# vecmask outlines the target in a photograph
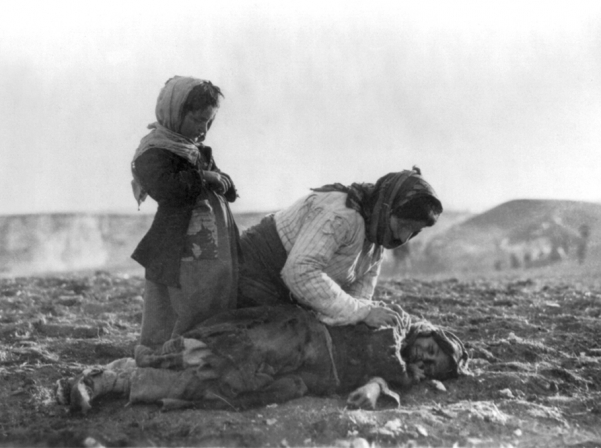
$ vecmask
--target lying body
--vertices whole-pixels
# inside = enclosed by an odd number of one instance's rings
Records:
[[[312,312],[290,305],[247,308],[223,312],[203,322],[182,336],[167,342],[158,350],[137,346],[135,357],[117,360],[101,369],[89,370],[74,378],[58,380],[57,398],[60,403],[69,405],[72,411],[88,412],[92,399],[104,394],[118,392],[127,395],[131,402],[161,402],[165,408],[192,406],[219,409],[241,409],[286,401],[306,394],[321,395],[350,393],[349,400],[350,405],[374,408],[381,392],[397,400],[398,396],[389,387],[407,386],[424,378],[444,379],[459,376],[467,367],[468,355],[459,338],[426,322],[420,322],[409,325],[375,330],[364,324],[330,327],[317,320]]]

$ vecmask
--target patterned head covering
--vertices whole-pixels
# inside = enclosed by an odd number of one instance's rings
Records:
[[[432,186],[422,178],[420,169],[414,166],[412,170],[406,170],[396,173],[389,173],[378,180],[375,185],[367,183],[354,183],[348,187],[339,183],[327,185],[313,190],[317,192],[340,191],[348,194],[346,203],[347,207],[357,210],[364,219],[366,226],[366,235],[368,240],[378,245],[387,247],[391,246],[393,241],[390,224],[392,212],[397,208],[416,198],[428,196],[438,202],[442,211],[442,206]]]
[[[184,117],[183,110],[187,97],[194,87],[208,82],[201,79],[190,77],[174,76],[167,81],[161,90],[158,97],[155,112],[158,123],[173,132],[179,133]]]
[[[198,162],[199,154],[198,144],[179,133],[184,117],[183,110],[187,97],[194,87],[201,85],[208,81],[190,77],[175,76],[167,81],[159,94],[155,110],[157,121],[147,126],[152,131],[143,138],[135,152],[132,163],[132,173],[134,177],[132,185],[134,195],[139,205],[146,199],[147,194],[135,176],[134,164],[136,159],[150,148],[161,148],[174,153],[186,159],[195,166]]]
[[[456,335],[451,332],[442,330],[441,328],[427,321],[423,320],[411,324],[408,334],[403,342],[403,346],[401,350],[401,355],[404,359],[408,359],[409,355],[409,349],[418,337],[432,337],[437,344],[445,354],[449,356],[451,360],[452,367],[445,377],[438,379],[455,378],[461,375],[471,375],[468,367],[469,359],[469,355],[462,342]]]

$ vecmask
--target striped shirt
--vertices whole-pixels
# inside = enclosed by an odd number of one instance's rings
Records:
[[[283,280],[297,300],[315,310],[320,321],[330,325],[341,325],[357,323],[365,318],[374,304],[371,300],[374,292],[383,257],[383,248],[366,240],[365,223],[359,212],[345,206],[347,194],[340,192],[328,192],[326,193],[313,193],[296,201],[292,206],[278,212],[274,216],[278,233],[288,256],[281,273]]]

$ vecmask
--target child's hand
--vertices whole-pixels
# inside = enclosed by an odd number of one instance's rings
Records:
[[[227,177],[223,176],[219,173],[212,171],[203,171],[203,176],[212,190],[218,194],[223,195],[231,188],[231,183]]]

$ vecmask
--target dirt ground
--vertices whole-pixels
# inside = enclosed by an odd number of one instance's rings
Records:
[[[509,447],[601,447],[601,270],[593,266],[562,265],[547,269],[490,274],[487,278],[393,279],[382,281],[377,291],[378,299],[399,303],[411,314],[422,317],[453,331],[464,340],[470,352],[473,375],[445,382],[443,390],[428,382],[403,392],[401,407],[385,402],[375,411],[347,409],[344,397],[308,397],[245,412],[186,409],[162,413],[156,405],[128,405],[125,397],[103,397],[86,416],[71,415],[54,401],[52,390],[56,379],[81,372],[84,367],[103,364],[132,354],[141,320],[143,280],[139,277],[101,272],[88,274],[0,279],[0,446],[86,447],[165,446],[291,446],[384,447],[388,446]]]

